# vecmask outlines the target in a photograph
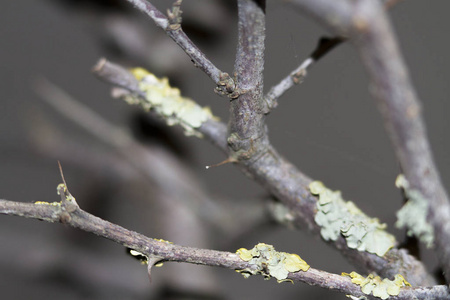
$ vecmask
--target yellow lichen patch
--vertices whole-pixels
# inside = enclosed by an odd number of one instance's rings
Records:
[[[345,238],[349,248],[372,253],[382,256],[391,248],[395,245],[395,237],[385,231],[386,225],[380,223],[378,219],[369,217],[362,212],[353,202],[344,200],[341,195],[340,191],[333,191],[325,187],[323,183],[319,181],[315,181],[310,183],[309,187],[311,194],[318,196],[317,207],[317,212],[315,216],[315,221],[321,228],[321,235],[323,239],[336,241],[341,235]]]
[[[361,291],[365,294],[368,295],[372,294],[374,296],[382,299],[386,299],[390,296],[395,296],[399,294],[401,287],[411,286],[404,278],[403,276],[399,274],[395,275],[395,277],[392,281],[386,278],[381,280],[381,277],[370,274],[366,277],[363,276],[355,272],[351,272],[350,274],[346,273],[342,273],[342,276],[346,276],[351,278],[352,283],[359,285],[361,287]]]
[[[141,80],[146,76],[151,75],[152,74],[143,68],[138,67],[130,70],[130,71],[136,79],[140,81]]]
[[[285,253],[285,257],[283,261],[284,268],[288,271],[291,272],[297,272],[301,270],[303,271],[307,271],[310,267],[305,261],[301,259],[299,255],[295,254],[293,254]]]
[[[34,204],[39,205],[47,205],[56,206],[60,206],[61,203],[59,202],[53,202],[49,203],[51,202],[40,201],[36,201],[35,203],[34,201]]]
[[[241,259],[245,261],[249,261],[253,258],[252,251],[247,250],[246,248],[241,248],[236,251],[236,252],[240,257]]]
[[[67,192],[67,187],[64,183],[60,183],[59,185],[58,183],[57,190],[57,194],[60,195],[60,190],[62,189],[64,193]]]
[[[251,275],[261,274],[267,279],[274,276],[278,282],[292,281],[287,278],[288,274],[301,271],[306,271],[311,267],[296,254],[275,251],[274,246],[263,243],[259,243],[253,248],[249,250],[245,248],[239,248],[236,252],[242,260],[247,261],[254,268],[249,268],[237,271],[247,278]]]
[[[145,97],[139,97],[133,94],[122,95],[124,100],[131,104],[140,104],[146,110],[151,110],[155,112],[164,119],[169,126],[175,125],[179,125],[183,127],[186,135],[195,135],[201,138],[201,134],[197,129],[205,122],[210,119],[217,119],[212,115],[211,110],[207,107],[202,107],[190,99],[180,95],[180,90],[170,86],[167,78],[160,79],[151,73],[142,68],[137,68],[129,70],[139,82],[139,90],[145,94]]]
[[[163,239],[154,239],[156,238],[152,239],[160,242],[169,243],[167,244],[172,244],[174,243]]]

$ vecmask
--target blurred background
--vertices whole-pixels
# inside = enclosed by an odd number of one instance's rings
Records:
[[[335,273],[355,270],[340,255],[317,238],[276,224],[265,211],[270,198],[263,188],[245,176],[232,164],[206,170],[205,166],[223,161],[226,156],[204,140],[184,136],[180,128],[167,127],[161,120],[110,97],[110,87],[93,76],[90,70],[99,58],[103,57],[127,67],[142,66],[159,76],[168,76],[172,86],[180,87],[183,95],[211,108],[226,123],[228,112],[228,100],[215,95],[212,81],[192,65],[188,57],[150,20],[122,0],[42,0],[0,1],[0,85],[2,93],[0,110],[0,198],[17,201],[59,201],[55,188],[61,181],[56,161],[61,161],[70,191],[84,210],[127,228],[155,238],[162,238],[182,245],[232,251],[261,242],[275,245],[277,250],[297,253],[313,267]],[[1,215],[0,220],[0,288],[2,299],[296,299],[348,299],[342,295],[301,284],[278,284],[255,276],[247,279],[231,270],[172,263],[153,269],[151,285],[145,267],[128,255],[123,247],[107,240],[61,225]],[[401,242],[405,232],[395,229],[395,213],[402,205],[401,194],[393,185],[399,169],[373,101],[369,96],[366,77],[353,49],[347,44],[338,47],[311,69],[304,83],[285,94],[268,117],[270,139],[279,152],[306,174],[342,191],[345,199],[354,201],[364,212],[385,222]],[[430,2],[412,0],[399,3],[389,12],[423,106],[429,137],[445,185],[450,180],[450,164],[447,114],[449,110],[450,46],[448,35],[450,2],[442,0]],[[280,1],[267,1],[265,91],[298,66],[314,49],[319,38],[328,34],[312,21]],[[232,73],[236,43],[236,2],[227,0],[190,0],[183,3],[183,29],[220,70]],[[421,253],[430,271],[435,272],[436,262],[433,253],[421,248]],[[116,132],[134,137],[133,144],[123,145],[113,137]],[[160,0],[151,2],[165,12],[173,1]]]

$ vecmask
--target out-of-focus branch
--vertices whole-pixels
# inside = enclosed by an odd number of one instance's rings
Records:
[[[185,52],[193,62],[195,66],[199,68],[203,71],[216,83],[217,87],[216,91],[220,94],[226,95],[230,95],[233,93],[235,86],[233,79],[226,73],[218,69],[211,61],[207,59],[205,55],[187,36],[183,31],[181,27],[181,11],[180,9],[181,1],[179,0],[175,3],[172,9],[168,11],[169,17],[167,17],[153,5],[149,2],[145,0],[126,0],[131,3],[138,9],[150,17],[158,27],[162,28]]]
[[[227,224],[231,224],[229,211],[225,210],[207,196],[203,191],[204,190],[186,167],[172,156],[156,147],[145,147],[140,144],[124,129],[108,122],[92,110],[73,99],[62,90],[42,78],[36,85],[36,89],[42,98],[61,114],[118,152],[139,176],[157,183],[159,187],[169,194],[174,199],[193,210],[204,220],[214,227],[227,231],[234,231],[233,226],[227,228]],[[130,76],[120,77],[116,76],[114,72],[105,71],[121,85],[129,84],[137,89]],[[111,70],[120,70],[118,66],[113,65]]]
[[[319,0],[292,0],[291,2],[297,5],[322,23],[335,33],[349,37],[360,55],[369,76],[371,92],[383,118],[385,127],[403,171],[409,183],[411,189],[419,192],[428,202],[428,220],[432,225],[434,229],[436,251],[448,282],[450,282],[450,203],[435,165],[421,112],[421,106],[410,78],[391,26],[381,4],[377,1],[341,1]]]
[[[31,203],[24,203],[5,200],[0,200],[0,213],[2,214],[32,218],[54,223],[59,222],[108,239],[139,252],[148,257],[149,267],[149,276],[152,265],[165,261],[183,262],[195,264],[221,267],[238,270],[249,269],[254,269],[255,266],[243,260],[235,253],[186,247],[150,238],[94,216],[80,209],[74,199],[70,201],[64,193],[66,186],[59,187],[62,201],[50,203],[45,202]],[[289,273],[288,278],[294,280],[353,295],[357,297],[366,296],[357,285],[352,283],[350,278],[310,268],[305,272]],[[399,295],[390,299],[410,299],[415,296],[419,299],[448,299],[447,286],[436,286],[428,288],[402,288]]]
[[[280,155],[270,145],[267,151],[257,159],[253,161],[239,161],[239,165],[245,173],[250,175],[285,205],[290,212],[290,217],[294,225],[316,235],[320,235],[320,228],[315,221],[314,217],[317,210],[317,199],[310,193],[308,186],[313,180],[302,173],[294,166]],[[384,277],[391,277],[398,273],[403,274],[411,284],[425,286],[434,284],[434,280],[430,277],[422,264],[404,250],[392,249],[383,257],[363,251],[359,251],[348,248],[345,239],[341,236],[338,240],[330,244],[339,250],[348,260],[367,273],[375,272]],[[201,125],[198,129],[204,136],[225,151],[227,146],[226,139],[226,127],[223,123],[211,119]],[[113,69],[119,71],[112,79],[129,71],[115,64]],[[100,76],[104,73],[96,67],[93,72]],[[127,90],[139,94],[140,90],[134,91],[132,83]],[[107,82],[114,83],[109,77],[99,77]],[[101,68],[109,68],[110,63],[103,63]]]
[[[272,87],[265,97],[265,100],[269,110],[277,106],[277,99],[281,97],[284,93],[295,85],[301,84],[307,75],[307,72],[315,63],[342,43],[346,41],[346,39],[339,36],[329,38],[325,37],[320,39],[316,48],[310,56],[301,63],[299,67],[298,67],[276,85]],[[402,0],[384,0],[383,2],[386,9],[389,9]]]

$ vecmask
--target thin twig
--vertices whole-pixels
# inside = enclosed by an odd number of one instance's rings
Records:
[[[283,79],[276,85],[272,87],[265,97],[266,104],[269,110],[277,106],[277,101],[284,93],[295,85],[302,83],[307,74],[307,72],[312,66],[315,63],[326,54],[346,40],[340,37],[327,38],[325,37],[320,39],[316,48],[310,56],[300,64],[301,65],[291,72],[288,76]]]
[[[376,102],[383,118],[385,127],[403,171],[412,189],[418,191],[427,199],[429,204],[428,219],[434,229],[436,251],[448,283],[450,280],[450,203],[446,192],[443,186],[433,158],[421,112],[421,107],[410,78],[391,26],[381,4],[376,1],[351,1],[313,0],[291,0],[297,5],[313,16],[335,33],[350,37],[361,57],[363,63],[369,75],[370,85],[370,91]],[[328,12],[333,11],[332,19]]]
[[[169,14],[175,16],[172,18],[168,18],[152,4],[145,0],[126,0],[134,5],[138,9],[146,14],[154,21],[156,25],[164,30],[168,36],[172,38],[184,51],[190,58],[193,62],[195,66],[199,68],[209,76],[216,84],[218,88],[216,90],[219,94],[230,95],[233,93],[235,86],[233,79],[226,73],[218,69],[211,61],[207,59],[205,55],[189,38],[183,31],[180,25],[180,20],[178,16],[181,12],[177,11],[174,15],[174,11],[179,7],[178,2],[176,2],[173,9]]]
[[[150,264],[165,261],[182,262],[203,265],[221,267],[238,270],[255,268],[250,264],[243,260],[235,253],[186,247],[150,238],[99,218],[88,213],[77,207],[69,211],[64,209],[64,202],[66,198],[62,196],[62,203],[48,203],[44,202],[34,203],[24,203],[5,200],[0,200],[0,213],[2,214],[32,218],[54,223],[59,222],[108,239],[139,252],[148,257]],[[289,273],[289,279],[357,296],[365,296],[357,285],[352,284],[350,278],[311,268],[305,272]],[[427,288],[403,288],[399,295],[390,299],[412,299],[409,297],[417,297],[417,299],[431,299],[426,297],[430,292],[435,299],[449,299],[446,285]]]
[[[307,75],[307,71],[320,59],[346,40],[345,38],[338,36],[329,38],[325,37],[320,39],[316,48],[310,56],[301,63],[299,67],[298,67],[276,85],[272,87],[265,97],[267,107],[268,111],[277,106],[277,101],[284,93],[295,85],[301,84]],[[385,9],[389,9],[402,0],[383,0]]]

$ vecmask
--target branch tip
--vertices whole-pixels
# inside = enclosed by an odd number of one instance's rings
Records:
[[[103,57],[101,58],[100,58],[96,64],[92,67],[91,71],[94,73],[96,73],[100,71],[104,66],[107,62],[107,59]]]

